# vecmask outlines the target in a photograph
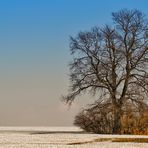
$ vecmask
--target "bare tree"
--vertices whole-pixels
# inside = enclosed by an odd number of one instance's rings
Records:
[[[69,103],[72,103],[77,96],[84,93],[89,93],[93,95],[97,95],[99,100],[100,99],[103,101],[109,101],[113,107],[114,111],[114,116],[113,133],[120,133],[122,108],[123,103],[128,99],[136,102],[140,102],[140,100],[145,99],[148,94],[148,29],[148,23],[144,15],[140,11],[136,10],[129,10],[125,9],[111,14],[114,23],[113,27],[107,25],[103,28],[95,27],[90,31],[86,32],[80,32],[77,37],[70,37],[70,49],[73,56],[73,60],[70,64],[70,80],[71,84],[69,94],[63,98]]]

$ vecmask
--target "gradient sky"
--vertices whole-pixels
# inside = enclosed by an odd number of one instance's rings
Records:
[[[1,0],[0,3],[0,126],[68,126],[72,125],[74,116],[79,110],[82,107],[89,102],[88,96],[83,96],[73,104],[73,105],[69,110],[60,100],[60,96],[66,93],[69,85],[68,76],[69,71],[67,65],[71,58],[69,50],[69,35],[75,36],[80,31],[88,30],[92,27],[97,25],[97,27],[106,23],[111,23],[111,13],[119,10],[123,8],[127,8],[131,9],[135,8],[140,10],[148,16],[148,0]]]

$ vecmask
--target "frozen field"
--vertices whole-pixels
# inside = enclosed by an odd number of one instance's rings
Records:
[[[130,142],[126,143],[116,142],[112,142],[108,141],[104,142],[97,142],[97,139],[102,138],[120,138],[124,137],[133,138],[148,138],[148,136],[132,136],[126,135],[128,136],[111,135],[107,135],[87,134],[82,132],[79,128],[73,127],[0,127],[0,148],[148,148],[148,143],[134,143]]]

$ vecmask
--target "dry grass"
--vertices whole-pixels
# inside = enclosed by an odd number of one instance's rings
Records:
[[[100,142],[108,142],[106,141],[110,142],[108,141],[113,142],[128,142],[143,143],[148,143],[148,138],[97,138],[99,139],[95,139],[91,141],[77,142],[69,143],[66,145],[75,145],[88,144],[88,143],[91,144],[89,143]]]
[[[148,138],[114,138],[110,141],[115,142],[131,142],[144,143],[148,143]]]

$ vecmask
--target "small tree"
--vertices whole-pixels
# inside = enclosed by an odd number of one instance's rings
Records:
[[[148,24],[143,15],[140,11],[136,10],[129,10],[125,9],[111,14],[114,23],[113,27],[107,25],[102,28],[94,27],[91,31],[85,32],[80,32],[76,38],[70,37],[70,49],[73,56],[73,60],[70,65],[70,80],[71,84],[69,94],[63,98],[69,103],[72,103],[75,98],[79,95],[85,93],[89,93],[95,95],[97,95],[99,99],[105,102],[108,101],[110,102],[113,109],[113,133],[121,133],[121,121],[122,107],[125,101],[129,99],[133,101],[138,102],[146,97],[148,93],[148,35]]]

